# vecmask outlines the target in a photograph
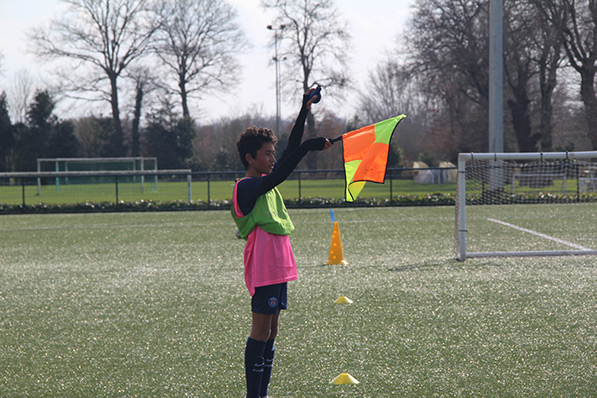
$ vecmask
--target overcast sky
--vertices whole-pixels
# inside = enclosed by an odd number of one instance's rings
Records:
[[[274,51],[267,45],[273,33],[265,28],[273,21],[273,15],[264,11],[259,5],[261,0],[227,0],[238,9],[238,20],[252,46],[245,54],[240,55],[239,60],[242,66],[242,79],[240,84],[232,93],[210,98],[191,109],[191,114],[198,117],[202,123],[227,116],[238,116],[250,111],[259,111],[265,115],[275,115],[275,67],[269,63]],[[370,72],[387,53],[394,50],[399,36],[412,12],[411,7],[415,0],[337,0],[336,4],[348,24],[352,38],[352,48],[347,51],[352,75],[358,86],[364,85]],[[0,52],[3,56],[1,63],[0,90],[7,90],[16,73],[26,69],[41,86],[48,77],[43,64],[28,52],[26,32],[32,27],[46,24],[66,6],[59,0],[0,0]],[[355,93],[349,93],[341,103],[326,105],[339,116],[350,117],[354,114]],[[282,116],[294,118],[298,101],[282,101]],[[59,108],[61,118],[69,116],[67,110]]]

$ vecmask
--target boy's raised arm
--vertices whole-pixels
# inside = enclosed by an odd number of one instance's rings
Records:
[[[279,162],[282,162],[285,157],[299,147],[301,143],[304,132],[305,123],[308,112],[312,104],[316,98],[309,98],[309,94],[316,89],[311,88],[303,95],[302,100],[302,105],[288,140],[288,143],[282,155],[279,159]]]
[[[309,151],[316,150],[323,150],[328,148],[333,144],[324,137],[311,138],[301,143],[304,131],[306,117],[311,106],[317,98],[316,96],[310,98],[310,93],[316,89],[311,88],[303,95],[301,108],[289,138],[287,146],[279,160],[271,173],[263,178],[263,187],[266,192],[283,182],[292,172],[296,167],[300,161]]]
[[[300,161],[309,151],[316,150],[320,151],[329,148],[332,144],[325,137],[318,137],[306,140],[293,151],[289,153],[279,162],[271,173],[263,178],[263,182],[264,190],[267,191],[283,182],[292,172],[296,167]]]

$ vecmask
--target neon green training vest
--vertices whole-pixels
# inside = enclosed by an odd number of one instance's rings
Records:
[[[246,240],[248,236],[257,226],[269,233],[279,235],[289,235],[293,232],[295,228],[290,218],[280,193],[277,188],[274,188],[258,197],[254,206],[250,213],[241,218],[236,217],[234,202],[231,208],[232,216],[239,230],[240,236]]]

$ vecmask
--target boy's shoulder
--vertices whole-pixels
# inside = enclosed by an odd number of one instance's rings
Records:
[[[243,187],[257,184],[262,183],[262,178],[264,177],[243,177],[238,179],[237,178],[236,183],[240,186],[238,187],[243,186]]]
[[[238,204],[242,214],[248,215],[252,210],[259,196],[260,196],[264,193],[263,182],[263,177],[247,177],[237,180],[233,202]]]
[[[240,196],[248,192],[255,192],[259,190],[259,188],[263,186],[263,177],[244,177],[237,180],[237,192]]]

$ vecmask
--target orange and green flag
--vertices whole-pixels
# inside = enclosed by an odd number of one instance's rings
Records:
[[[393,134],[399,122],[407,116],[401,115],[375,124],[364,127],[360,129],[349,132],[342,135],[345,178],[346,189],[345,196],[347,201],[351,202],[356,199],[367,181],[379,183],[384,183],[389,153],[389,145]]]

